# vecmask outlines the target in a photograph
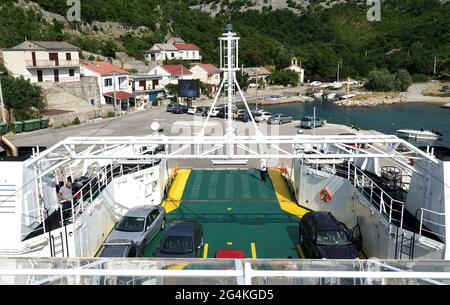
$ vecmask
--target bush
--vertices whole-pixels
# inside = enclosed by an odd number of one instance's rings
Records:
[[[80,119],[78,118],[80,117],[76,117],[72,122],[72,125],[80,125],[81,123]]]
[[[414,83],[419,82],[424,82],[428,81],[428,77],[426,75],[422,74],[416,74],[412,75],[412,80]]]
[[[291,85],[296,86],[299,82],[299,76],[296,72],[289,70],[285,71],[278,71],[274,72],[267,77],[267,79],[270,84],[277,85],[281,85],[286,86]]]
[[[378,91],[406,91],[412,83],[411,75],[406,70],[402,69],[398,70],[394,75],[390,73],[386,68],[381,70],[375,70],[370,72],[368,77],[368,81],[365,87],[369,90]]]
[[[398,91],[407,91],[408,89],[411,85],[412,84],[412,80],[410,75],[408,71],[403,69],[401,69],[396,73],[395,74],[395,90]]]

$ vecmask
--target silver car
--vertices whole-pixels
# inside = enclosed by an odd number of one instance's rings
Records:
[[[270,124],[275,124],[280,125],[286,123],[290,123],[294,120],[293,119],[291,116],[284,114],[276,114],[272,115],[268,122]]]
[[[108,237],[106,243],[110,242],[114,240],[131,240],[136,244],[140,252],[143,253],[147,244],[156,236],[158,232],[164,229],[166,217],[165,209],[161,206],[139,206],[131,209],[126,213]]]

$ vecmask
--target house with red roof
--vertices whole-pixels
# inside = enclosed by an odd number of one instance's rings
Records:
[[[178,84],[178,80],[192,80],[193,76],[192,72],[183,66],[179,64],[175,64],[173,65],[164,65],[160,66],[162,69],[166,71],[170,75],[168,80],[168,84],[173,84],[177,85]]]
[[[165,43],[156,43],[146,52],[145,57],[147,62],[162,62],[165,60],[170,60],[174,59],[190,61],[197,62],[202,60],[202,56],[200,54],[200,48],[196,45],[191,43],[187,43],[180,38],[171,38]]]
[[[193,79],[197,79],[199,80],[211,88],[212,93],[216,93],[218,89],[220,84],[222,71],[213,65],[211,64],[197,64],[191,68],[190,71],[191,71],[193,75]]]
[[[123,108],[126,107],[133,106],[134,102],[134,97],[132,93],[132,88],[130,84],[130,76],[127,71],[108,62],[100,61],[81,61],[81,75],[86,76],[97,77],[101,95],[101,105],[110,104],[116,106],[121,104]],[[114,102],[114,96],[116,100]]]

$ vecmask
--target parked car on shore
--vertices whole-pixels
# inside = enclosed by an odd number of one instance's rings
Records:
[[[272,113],[268,112],[259,112],[254,115],[255,121],[260,123],[264,122],[268,122],[270,119],[272,115]]]
[[[166,111],[168,112],[172,112],[174,108],[178,105],[180,104],[176,103],[172,103],[174,102],[170,103],[167,105],[167,107]]]
[[[176,257],[191,258],[196,258],[200,257],[202,247],[204,246],[203,228],[200,222],[175,222],[167,231],[156,250],[155,257],[178,258]]]
[[[322,83],[319,81],[314,81],[310,83],[309,86],[312,87],[319,87]]]
[[[307,128],[311,129],[315,127],[322,127],[325,125],[325,121],[321,119],[316,117],[314,121],[314,117],[310,116],[307,116],[301,119],[300,126],[302,128]]]
[[[293,120],[294,119],[290,116],[286,114],[275,114],[271,116],[267,123],[269,124],[280,125],[286,123],[291,123]]]
[[[160,206],[153,206],[147,205],[145,206],[138,206],[131,209],[126,213],[108,237],[106,241],[108,243],[117,240],[132,240],[137,246],[140,253],[143,253],[147,244],[153,239],[160,230],[164,229],[165,224],[166,214],[164,207]]]
[[[177,105],[173,108],[172,113],[177,114],[187,113],[189,108],[189,107],[185,105],[179,105],[181,104]]]
[[[235,111],[234,114],[234,119],[237,120],[238,120],[240,115],[248,112],[247,111],[246,109],[239,109]]]
[[[362,250],[362,238],[359,225],[349,231],[346,226],[338,221],[330,212],[320,212],[312,212],[305,214],[299,223],[299,233],[300,245],[308,259],[309,258],[347,259],[354,259],[358,258],[358,251]]]
[[[243,122],[247,122],[251,120],[250,114],[247,112],[239,114],[237,121],[238,120]]]
[[[220,109],[220,107],[213,107],[203,114],[203,116],[208,116],[210,112],[211,113],[210,117],[217,117],[219,113]]]
[[[190,114],[194,115],[197,111],[198,108],[199,110],[201,106],[192,106],[188,109],[187,113]]]

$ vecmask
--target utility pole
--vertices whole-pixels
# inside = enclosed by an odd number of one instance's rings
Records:
[[[117,113],[118,111],[117,107],[116,92],[116,74],[117,73],[113,72],[113,87],[114,91],[113,96],[114,102],[114,106],[116,110]]]
[[[3,99],[2,90],[1,78],[3,74],[3,72],[0,72],[0,104],[2,116],[2,121],[6,122],[6,117],[4,105]]]
[[[342,60],[340,59],[338,59],[338,67],[337,78],[337,82],[339,82],[340,76],[340,69],[342,64]]]

